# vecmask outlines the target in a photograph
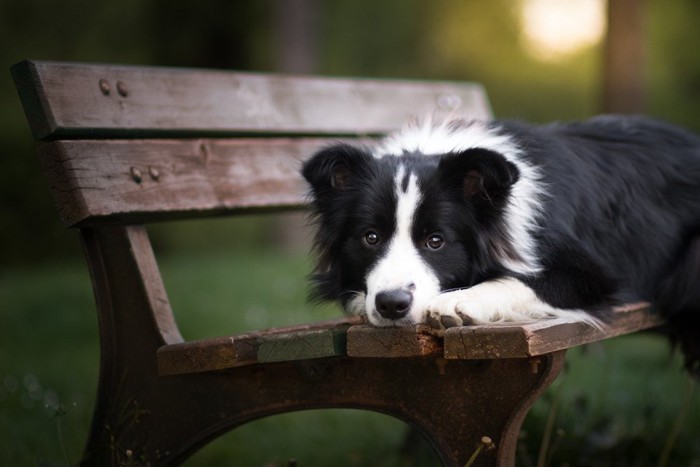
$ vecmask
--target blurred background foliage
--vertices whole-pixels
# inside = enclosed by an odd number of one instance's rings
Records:
[[[541,121],[580,119],[612,108],[604,93],[605,80],[623,90],[627,85],[605,70],[606,1],[602,0],[202,0],[122,0],[118,2],[27,0],[0,0],[0,62],[6,69],[0,76],[0,269],[0,465],[72,465],[78,458],[89,423],[97,369],[96,325],[89,283],[76,233],[61,225],[35,155],[35,148],[10,76],[9,66],[24,59],[34,59],[290,72],[338,76],[478,81],[486,86],[496,117]],[[698,398],[685,400],[687,382],[677,360],[669,359],[664,341],[644,335],[572,352],[569,364],[574,367],[534,409],[526,422],[518,464],[534,466],[546,421],[560,407],[546,462],[579,459],[570,465],[656,465],[667,445],[677,441],[669,465],[700,465]],[[302,249],[282,262],[270,245],[279,239],[279,222],[255,217],[218,220],[215,230],[209,222],[189,221],[151,228],[177,315],[188,338],[334,316],[334,308],[311,311],[304,303],[303,274],[310,269]],[[643,58],[633,66],[632,84],[639,87],[635,108],[616,110],[644,112],[700,131],[700,27],[700,2],[693,0],[610,0],[641,13],[642,19],[631,47]],[[278,423],[259,422],[213,444],[190,465],[225,465],[234,453],[258,452],[242,465],[259,465],[284,453],[320,459],[319,448],[342,465],[368,465],[388,450],[399,453],[407,440],[396,434],[396,422],[341,414],[284,418]],[[337,458],[337,445],[327,442],[327,431],[343,440],[348,453]],[[263,294],[268,303],[256,303]],[[623,25],[632,17],[621,15]]]
[[[602,34],[605,28],[605,2],[601,0],[461,0],[362,0],[342,1],[298,0],[210,0],[195,2],[176,0],[124,0],[117,2],[26,0],[0,0],[0,60],[6,71],[0,74],[0,257],[4,265],[59,259],[80,254],[74,235],[60,226],[34,155],[34,146],[7,68],[25,58],[153,65],[209,67],[240,70],[313,72],[325,75],[479,81],[487,87],[496,116],[537,121],[580,119],[602,110]],[[700,56],[694,46],[700,42],[700,29],[694,24],[700,15],[700,2],[689,0],[621,0],[641,5],[645,27],[639,42],[646,58],[639,77],[645,92],[642,111],[700,131]],[[295,15],[304,16],[294,29]]]

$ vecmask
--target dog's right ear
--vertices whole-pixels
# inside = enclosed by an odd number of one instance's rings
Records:
[[[512,187],[520,177],[518,168],[503,155],[497,152],[481,148],[471,148],[464,151],[443,156],[439,166],[444,182],[448,186],[459,186],[463,196],[475,205],[488,205],[493,207],[505,201]]]
[[[314,196],[336,192],[342,192],[351,186],[356,178],[361,175],[366,168],[372,156],[361,148],[347,144],[337,144],[320,150],[304,163],[302,169],[302,175],[310,183]]]

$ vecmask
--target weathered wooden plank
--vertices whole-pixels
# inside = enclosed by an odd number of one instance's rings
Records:
[[[169,133],[200,135],[255,133],[314,134],[376,134],[395,129],[411,117],[421,117],[431,114],[447,114],[469,118],[489,118],[490,110],[482,86],[473,83],[429,82],[305,77],[206,70],[85,64],[37,61],[27,61],[14,65],[12,72],[36,140],[69,136],[108,137],[131,135],[165,135]]]
[[[300,331],[278,335],[268,336],[262,336],[257,339],[257,359],[259,363],[285,361],[346,355],[346,335],[349,325],[331,329]]]
[[[159,374],[167,375],[218,370],[259,363],[326,357],[340,355],[362,358],[387,358],[433,356],[443,356],[448,359],[481,359],[526,358],[550,353],[624,334],[659,326],[663,321],[650,311],[645,303],[617,309],[613,319],[604,332],[578,321],[559,319],[545,320],[525,325],[481,325],[447,329],[444,339],[432,335],[426,325],[396,328],[379,328],[360,323],[359,318],[346,318],[288,328],[281,328],[247,334],[168,345],[158,349]]]
[[[345,355],[345,333],[350,326],[362,322],[357,318],[341,318],[303,325],[281,328],[276,328],[258,332],[208,339],[191,341],[160,347],[157,352],[159,375],[171,375],[219,370],[266,362],[274,362]]]
[[[662,319],[650,311],[648,304],[634,304],[616,309],[610,323],[602,331],[579,321],[564,319],[544,320],[524,325],[489,325],[469,326],[447,329],[444,336],[445,357],[449,359],[473,359],[520,358],[536,356],[637,331],[656,327],[662,324]]]
[[[68,140],[40,144],[39,155],[61,217],[68,225],[81,227],[112,222],[137,222],[220,214],[238,210],[298,208],[304,204],[306,188],[299,174],[300,162],[329,141],[322,139],[265,139],[192,140]]]
[[[423,325],[408,327],[386,328],[379,328],[368,325],[358,325],[350,328],[347,333],[347,356],[358,357],[409,357],[442,355],[443,351],[442,339],[430,334],[428,328]]]

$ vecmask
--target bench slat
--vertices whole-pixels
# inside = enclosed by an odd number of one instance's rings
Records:
[[[202,136],[244,134],[299,134],[314,135],[379,134],[395,129],[411,117],[421,117],[434,113],[452,113],[469,118],[489,118],[490,110],[482,86],[471,83],[431,82],[303,77],[206,70],[25,61],[14,65],[12,72],[34,135],[36,139],[55,139],[65,137],[182,136]]]
[[[337,319],[283,328],[276,328],[258,332],[210,339],[191,341],[163,346],[157,351],[159,375],[172,375],[219,370],[254,364],[337,356],[346,355],[346,331],[352,325],[360,322],[359,318],[340,318]]]
[[[621,335],[652,328],[663,324],[661,318],[642,303],[616,309],[611,322],[603,332],[582,322],[562,319],[550,319],[522,325],[484,325],[459,327],[446,330],[444,337],[437,337],[424,325],[396,328],[379,328],[364,324],[356,317],[235,336],[167,345],[158,350],[159,374],[166,375],[218,370],[265,362],[285,361],[346,355],[350,357],[369,358],[443,357],[447,359],[483,359],[530,358]]]
[[[441,356],[443,352],[443,344],[442,339],[430,334],[428,328],[423,325],[409,327],[387,328],[379,328],[368,325],[352,326],[348,331],[347,342],[347,352],[349,356],[358,357],[381,357],[379,358],[430,356]]]
[[[523,325],[480,325],[451,328],[445,331],[444,338],[436,337],[425,325],[405,328],[378,328],[367,325],[351,327],[348,331],[347,343],[348,355],[356,357],[412,357],[443,354],[447,359],[479,359],[524,358],[532,357],[662,325],[664,320],[649,310],[649,304],[641,303],[618,308],[614,312],[612,320],[604,330],[599,330],[579,321],[559,319],[549,319]]]
[[[492,325],[470,326],[448,329],[444,335],[445,357],[449,359],[482,359],[505,358],[522,358],[542,355],[551,352],[655,327],[662,325],[663,321],[658,315],[650,311],[648,303],[630,305],[615,309],[612,320],[604,330],[599,330],[582,322],[564,319],[545,320],[523,325]]]
[[[281,335],[263,336],[257,339],[257,361],[261,363],[270,362],[277,362],[346,355],[346,338],[348,326],[341,325],[330,329],[318,330],[298,331]]]
[[[69,140],[44,143],[39,147],[39,155],[62,219],[70,226],[82,227],[107,223],[130,223],[221,214],[233,211],[283,209],[298,208],[304,204],[306,188],[299,174],[300,161],[330,141],[322,139],[269,139],[187,140]]]

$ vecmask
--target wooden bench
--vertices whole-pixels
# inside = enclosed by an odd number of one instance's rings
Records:
[[[392,415],[418,428],[429,440],[446,466],[463,466],[484,436],[490,437],[496,448],[480,453],[473,465],[513,465],[520,424],[531,405],[560,372],[566,348],[659,325],[643,304],[619,309],[605,333],[574,321],[554,320],[521,326],[472,326],[450,329],[439,339],[422,329],[376,329],[349,318],[282,329],[187,342],[180,336],[144,224],[154,221],[303,207],[305,188],[297,172],[299,161],[329,141],[344,138],[374,138],[400,126],[411,116],[448,113],[469,118],[488,118],[490,112],[484,92],[475,84],[310,78],[214,71],[22,61],[12,71],[57,208],[66,224],[79,229],[96,296],[101,344],[101,364],[97,400],[82,465],[176,465],[213,438],[248,421],[273,414],[311,408],[363,408]]]

